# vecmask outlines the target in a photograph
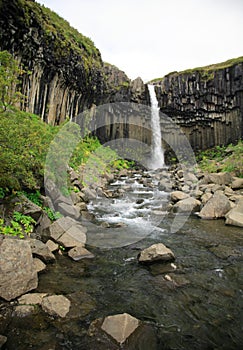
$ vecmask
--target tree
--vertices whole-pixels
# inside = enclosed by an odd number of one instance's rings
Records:
[[[8,51],[0,51],[0,112],[6,111],[7,107],[14,105],[18,102],[24,97],[18,89],[19,76],[25,72],[20,68],[18,63]]]

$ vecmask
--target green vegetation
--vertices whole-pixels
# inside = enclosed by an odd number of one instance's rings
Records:
[[[33,232],[34,224],[36,223],[34,219],[31,217],[15,211],[13,214],[13,220],[11,220],[10,225],[6,225],[4,221],[4,219],[0,218],[0,234],[6,235],[17,236],[20,238],[24,238],[25,234],[29,235]]]
[[[243,63],[243,56],[240,57],[231,59],[230,59],[224,62],[219,63],[206,66],[202,67],[198,67],[181,71],[180,72],[174,71],[169,73],[164,77],[168,77],[173,75],[177,76],[185,74],[190,74],[198,72],[201,76],[202,79],[206,81],[212,80],[214,77],[214,71],[227,68],[240,63]],[[161,81],[165,78],[163,77],[161,78],[156,78],[150,81],[150,83],[156,83]]]
[[[199,153],[197,157],[198,162],[199,166],[203,171],[212,172],[216,172],[221,171],[226,172],[230,172],[234,175],[239,177],[243,177],[243,141],[239,141],[235,146],[231,144],[227,146],[217,146],[212,149],[207,150]]]
[[[42,5],[35,2],[24,0],[18,0],[19,6],[23,9],[25,25],[29,26],[30,28],[34,18],[43,30],[45,39],[52,46],[54,55],[57,59],[61,57],[65,57],[69,56],[71,51],[79,55],[81,55],[87,69],[91,68],[93,65],[97,66],[101,66],[100,52],[95,46],[91,39],[81,34],[74,28],[70,26],[69,22],[65,20],[56,13]]]
[[[26,188],[31,189],[39,188],[41,186],[43,179],[43,170],[48,147],[54,135],[58,130],[58,128],[51,127],[40,120],[37,116],[14,109],[10,109],[0,114],[0,156],[1,161],[0,174],[0,187],[4,189],[13,189],[17,190]]]
[[[12,106],[21,101],[25,97],[18,90],[17,85],[19,82],[18,78],[24,71],[20,69],[17,61],[13,59],[12,55],[6,51],[0,51],[0,112],[6,111],[7,107]]]

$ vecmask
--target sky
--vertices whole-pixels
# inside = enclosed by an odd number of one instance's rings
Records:
[[[183,70],[207,65],[222,62],[228,59],[243,56],[243,0],[36,0],[57,13],[64,18],[84,35],[92,39],[96,47],[100,50],[103,60],[115,65],[126,73],[131,80],[140,76],[145,82],[155,78],[162,77],[170,72]]]

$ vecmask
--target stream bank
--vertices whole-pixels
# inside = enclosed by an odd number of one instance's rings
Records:
[[[190,216],[184,225],[176,232],[171,232],[171,226],[176,214],[178,219],[183,221],[184,213],[174,213],[174,204],[187,198],[185,185],[178,169],[172,173],[165,170],[152,172],[124,171],[116,175],[106,176],[106,186],[96,190],[97,196],[92,188],[85,192],[88,212],[82,206],[82,224],[87,230],[86,247],[94,257],[74,261],[67,256],[68,248],[61,254],[55,253],[55,260],[47,265],[46,269],[39,273],[39,283],[35,293],[48,293],[48,295],[64,295],[71,303],[70,309],[65,317],[59,317],[48,314],[38,304],[27,315],[16,314],[17,300],[1,303],[1,312],[0,333],[6,335],[7,340],[2,349],[95,349],[120,349],[120,345],[109,337],[102,340],[97,334],[92,336],[93,321],[109,315],[128,313],[141,321],[146,330],[146,340],[141,344],[134,334],[133,342],[123,344],[125,349],[175,349],[238,349],[242,341],[240,314],[242,299],[242,227],[225,226],[223,219],[215,220],[201,220],[196,215]],[[162,242],[175,253],[175,263],[161,263],[142,265],[138,263],[137,256],[144,249],[155,243]],[[242,195],[241,189],[232,190],[235,194],[230,193],[228,184],[218,184],[214,183],[214,187],[201,183],[198,187],[207,185],[204,193],[201,188],[192,189],[198,199],[207,193],[214,195],[219,190],[229,197]],[[143,232],[146,223],[154,226]],[[186,198],[178,199],[183,194]],[[193,176],[190,182],[193,186]],[[235,202],[240,199],[236,197]]]

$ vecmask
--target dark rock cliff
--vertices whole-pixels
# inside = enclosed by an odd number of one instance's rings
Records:
[[[201,149],[205,149],[217,145],[221,145],[235,142],[243,137],[243,57],[230,60],[221,64],[200,68],[179,73],[175,72],[168,75],[159,81],[156,81],[156,92],[161,112],[165,113],[175,121],[188,138],[194,150]],[[161,117],[161,125],[164,133],[170,134],[173,139],[173,128],[167,125],[163,125],[163,120]]]
[[[124,73],[117,68],[103,63],[99,50],[94,45],[92,41],[76,31],[69,23],[47,8],[29,0],[0,0],[0,50],[8,50],[15,57],[26,72],[21,78],[21,91],[26,97],[25,103],[20,106],[23,110],[37,114],[45,121],[52,124],[58,124],[68,117],[72,118],[84,110],[92,106],[110,102],[137,100],[142,100],[138,92],[134,90],[134,86]],[[140,94],[144,94],[144,86]]]

